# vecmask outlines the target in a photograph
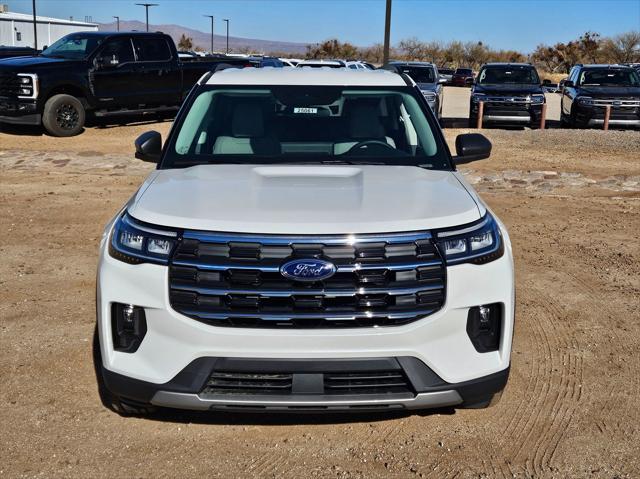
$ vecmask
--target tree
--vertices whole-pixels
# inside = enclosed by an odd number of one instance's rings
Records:
[[[555,48],[547,45],[542,44],[537,46],[531,57],[532,61],[537,65],[541,67],[545,70],[549,72],[555,72],[560,65],[559,59]]]
[[[578,43],[578,47],[580,51],[583,61],[591,63],[597,63],[598,59],[601,41],[600,34],[588,31],[579,38]]]
[[[612,38],[605,39],[602,46],[603,55],[610,63],[640,62],[640,31],[632,31],[618,35]]]
[[[307,45],[307,58],[318,59],[329,58],[333,58],[337,59],[341,58],[346,59],[351,59],[358,58],[359,54],[358,48],[347,42],[342,43],[337,39],[331,39],[315,45]]]
[[[193,48],[193,41],[191,37],[187,37],[184,33],[180,38],[177,47],[178,45],[178,50],[187,51],[191,51]]]

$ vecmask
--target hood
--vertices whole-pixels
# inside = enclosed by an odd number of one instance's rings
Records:
[[[473,92],[489,94],[539,94],[543,93],[542,85],[516,84],[486,84],[488,85],[474,84]]]
[[[579,95],[582,95],[594,97],[636,97],[640,96],[640,87],[623,87],[601,86],[595,86],[593,87],[581,87],[579,91]]]
[[[456,226],[480,219],[478,205],[453,172],[428,170],[409,166],[271,166],[239,165],[201,165],[183,169],[157,170],[133,200],[128,210],[133,217],[148,223],[178,228],[224,232],[272,234],[336,234],[402,232]]]
[[[64,63],[75,63],[80,61],[78,60],[74,60],[58,58],[52,58],[40,56],[22,56],[20,57],[15,57],[0,59],[0,69],[28,69],[30,70],[49,67],[47,66],[58,66]]]

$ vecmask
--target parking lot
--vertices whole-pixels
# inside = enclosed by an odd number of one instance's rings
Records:
[[[636,131],[483,129],[493,144],[492,158],[459,168],[510,229],[516,263],[517,313],[510,380],[499,404],[486,410],[441,410],[405,415],[255,415],[164,412],[155,419],[123,418],[103,407],[97,395],[91,351],[95,314],[95,276],[98,243],[105,223],[132,194],[153,166],[133,159],[133,139],[142,132],[154,128],[165,135],[171,124],[140,121],[126,125],[99,124],[72,138],[45,137],[39,129],[12,128],[0,134],[0,254],[0,412],[2,460],[0,477],[97,477],[107,473],[113,477],[174,477],[177,470],[185,477],[603,477],[638,477],[640,473],[640,244],[640,134]],[[447,87],[444,100],[445,134],[452,150],[456,135],[468,131],[460,122],[468,113],[468,89]],[[548,119],[558,120],[558,95],[549,94]]]

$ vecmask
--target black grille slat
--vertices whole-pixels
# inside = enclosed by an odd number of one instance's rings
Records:
[[[17,98],[19,90],[19,83],[18,76],[14,73],[4,72],[0,72],[0,99],[1,97],[13,99]]]
[[[356,240],[346,237],[327,237],[326,242],[315,238],[260,237],[252,235],[220,235],[184,232],[170,263],[169,288],[171,306],[178,312],[213,325],[231,327],[286,328],[329,328],[391,326],[405,324],[439,310],[444,303],[446,292],[446,268],[428,233],[364,236]],[[333,262],[339,270],[330,278],[314,282],[300,282],[282,276],[278,268],[288,260],[318,258]]]

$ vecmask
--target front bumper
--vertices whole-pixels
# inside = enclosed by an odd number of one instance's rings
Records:
[[[103,369],[104,383],[111,392],[129,400],[164,407],[195,410],[219,410],[242,409],[292,411],[317,410],[332,411],[418,409],[473,404],[484,400],[503,390],[508,379],[509,368],[487,376],[456,384],[446,383],[420,361],[414,358],[372,358],[317,360],[308,360],[225,358],[207,358],[196,359],[170,381],[161,385],[133,379]],[[363,374],[381,369],[401,371],[407,377],[413,391],[400,393],[341,395],[312,392],[307,378],[319,377],[318,371],[337,371],[345,370],[359,370]],[[212,372],[222,370],[228,374],[239,373],[249,370],[256,372],[278,373],[294,371],[294,390],[289,394],[272,395],[212,394],[202,392]]]
[[[35,100],[26,100],[22,101],[18,100],[0,99],[0,123],[28,125],[37,125],[41,124],[41,114],[37,112],[37,105]]]
[[[170,307],[168,267],[152,264],[130,265],[112,258],[106,250],[107,242],[103,241],[97,280],[97,309],[98,329],[105,380],[109,389],[122,396],[166,406],[205,409],[213,407],[260,406],[261,398],[234,400],[198,396],[202,383],[188,389],[167,387],[184,374],[200,381],[211,371],[211,358],[231,358],[290,361],[302,360],[315,362],[341,360],[353,362],[368,358],[410,358],[421,363],[440,383],[437,390],[414,387],[414,395],[402,397],[366,398],[343,398],[335,407],[379,406],[408,408],[453,405],[468,401],[469,393],[465,397],[464,389],[468,383],[497,374],[503,374],[509,368],[514,316],[514,287],[512,254],[507,232],[503,229],[505,252],[501,258],[483,265],[463,264],[447,267],[447,296],[443,308],[434,314],[407,324],[395,326],[330,329],[265,329],[220,327],[200,322],[176,312]],[[147,334],[134,354],[114,350],[110,316],[112,303],[132,304],[145,308]],[[500,302],[503,313],[499,350],[481,353],[475,349],[466,331],[468,312],[471,307]],[[317,394],[312,397],[304,394],[297,397],[271,398],[272,407],[315,407],[329,400]],[[202,361],[209,365],[191,369],[190,364]],[[132,393],[142,387],[146,392],[142,396]]]
[[[534,104],[512,105],[498,104],[490,102],[485,102],[483,112],[483,122],[499,124],[514,124],[518,125],[535,124],[540,124],[542,113],[542,104]],[[479,110],[478,103],[470,102],[470,119],[477,119]]]
[[[628,107],[612,106],[610,112],[609,125],[614,126],[623,126],[640,127],[640,107]],[[591,106],[578,104],[575,108],[575,118],[578,124],[589,126],[598,126],[604,124],[605,112],[605,107],[601,106]]]

